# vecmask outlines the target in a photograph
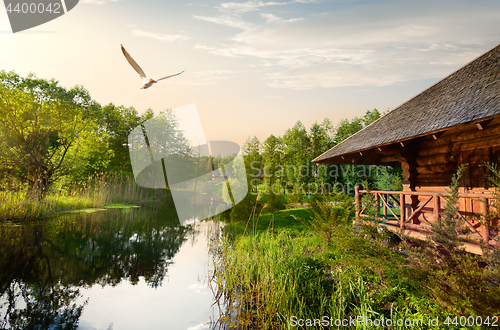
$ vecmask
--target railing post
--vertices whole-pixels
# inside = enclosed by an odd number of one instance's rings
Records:
[[[387,219],[387,207],[386,205],[388,201],[387,194],[383,194],[382,197],[384,202],[383,205],[383,215],[384,219]]]
[[[437,221],[439,217],[440,203],[440,198],[438,194],[435,194],[434,197],[434,221]]]
[[[375,200],[376,206],[375,208],[376,216],[374,217],[379,218],[380,216],[380,194],[376,192],[375,193]]]
[[[361,196],[359,192],[360,188],[360,186],[358,185],[356,186],[355,187],[355,195],[356,217],[359,217],[361,212]]]
[[[481,226],[481,237],[482,235],[484,241],[487,243],[489,242],[489,226],[485,225],[488,224],[487,217],[489,211],[488,208],[488,199],[486,198],[480,198],[480,210],[482,221],[483,219]]]
[[[406,220],[406,209],[405,196],[403,192],[400,195],[400,229],[404,229],[404,224]]]

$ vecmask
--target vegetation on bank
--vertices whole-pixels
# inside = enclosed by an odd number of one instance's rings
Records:
[[[170,202],[170,195],[168,191],[143,188],[137,185],[131,176],[114,173],[91,177],[80,185],[73,185],[69,187],[52,187],[43,199],[38,198],[35,192],[28,185],[10,180],[10,186],[4,182],[0,190],[0,219],[7,220],[22,220],[40,218],[53,216],[63,212],[114,207],[129,207],[133,205],[140,205],[145,203],[164,202]]]
[[[32,74],[22,77],[13,72],[0,71],[0,160],[0,220],[29,219],[54,215],[56,212],[94,207],[101,207],[114,203],[137,204],[154,199],[169,193],[139,188],[134,182],[128,147],[128,135],[135,128],[155,115],[150,108],[141,115],[132,107],[116,106],[112,104],[102,106],[92,99],[88,91],[81,86],[75,86],[68,89],[59,85],[57,81],[41,79]]]
[[[307,208],[296,208],[264,213],[259,197],[254,200],[253,211],[239,221],[231,217],[232,222],[225,227],[223,240],[212,244],[215,267],[213,280],[217,285],[216,297],[225,314],[220,321],[226,328],[237,327],[243,329],[338,328],[347,329],[448,329],[453,328],[482,329],[492,327],[500,315],[500,279],[499,272],[500,248],[483,246],[484,256],[472,255],[459,248],[462,243],[457,239],[463,227],[462,219],[456,215],[453,203],[449,203],[441,221],[435,224],[435,233],[428,242],[396,237],[374,222],[357,222],[353,225],[353,199],[343,196],[332,203],[332,198],[319,198]],[[458,196],[458,172],[450,189],[453,196]],[[499,217],[497,212],[489,217]],[[500,178],[499,173],[494,172],[496,178]]]
[[[61,87],[57,81],[38,78],[33,73],[23,77],[12,71],[0,71],[0,176],[0,219],[25,219],[50,215],[60,211],[91,207],[100,207],[108,202],[110,197],[106,197],[110,182],[104,183],[102,179],[124,172],[126,179],[118,184],[131,185],[132,170],[128,148],[128,138],[131,131],[155,115],[152,109],[148,109],[141,115],[132,107],[117,106],[113,104],[101,105],[91,98],[90,94],[83,86]],[[271,136],[262,143],[255,137],[243,146],[251,190],[267,191],[270,185],[289,191],[296,188],[305,191],[325,185],[341,184],[341,189],[351,190],[362,179],[381,187],[395,181],[394,189],[398,189],[399,170],[382,167],[375,170],[347,165],[339,167],[331,166],[315,167],[310,160],[380,117],[379,110],[370,110],[362,117],[343,121],[336,127],[326,118],[320,123],[313,124],[308,131],[300,120],[281,137]],[[127,197],[119,198],[136,203],[142,201],[141,192],[124,192]],[[227,163],[225,159],[216,156],[212,161],[212,168],[216,169]],[[165,141],[169,147],[184,140],[181,133],[172,141]],[[177,132],[175,118],[170,118],[168,132]],[[90,180],[93,187],[97,186],[106,191],[97,193],[88,187]]]

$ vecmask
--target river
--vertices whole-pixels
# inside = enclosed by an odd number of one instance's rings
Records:
[[[208,251],[209,239],[216,236],[219,225],[212,221],[192,222],[181,225],[173,211],[161,212],[141,209],[112,209],[98,212],[73,214],[22,224],[9,223],[0,227],[0,329],[76,329],[81,330],[180,329],[193,330],[210,329],[210,321],[216,320],[218,315],[217,307],[212,306],[214,298],[208,282],[208,277],[213,271],[212,260]]]

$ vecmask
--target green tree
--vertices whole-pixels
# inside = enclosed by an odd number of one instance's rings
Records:
[[[281,163],[282,159],[282,146],[281,139],[271,134],[262,144],[263,152],[262,156],[263,160],[264,170],[264,177],[266,185],[271,186],[276,183],[279,178],[280,173],[278,168]]]
[[[337,126],[335,130],[334,144],[336,145],[348,138],[360,130],[364,127],[363,123],[363,119],[359,118],[360,117],[356,117],[351,120],[346,119],[342,119]]]
[[[363,122],[364,126],[367,126],[373,122],[379,119],[382,115],[376,108],[373,110],[367,110],[367,111],[363,118]]]
[[[333,137],[332,139],[333,131],[333,126],[331,122],[328,118],[325,118],[321,124],[319,124],[316,122],[312,125],[310,129],[311,149],[311,157],[316,157],[326,151],[333,147]]]
[[[372,110],[368,110],[363,117],[355,117],[350,120],[346,119],[342,119],[338,125],[335,130],[334,145],[338,144],[344,140],[348,138],[366,126],[370,124],[381,117],[380,112],[376,109]]]
[[[53,79],[49,81],[37,78],[33,74],[23,78],[13,72],[0,71],[0,154],[3,170],[25,182],[29,183],[40,199],[46,193],[50,185],[61,177],[68,174],[72,167],[67,157],[76,146],[85,144],[86,139],[91,135],[98,136],[91,142],[104,141],[104,132],[98,130],[98,124],[102,118],[99,105],[91,99],[89,93],[82,86],[76,86],[70,89],[63,88]]]
[[[310,162],[310,151],[311,141],[306,129],[302,123],[299,121],[290,129],[288,129],[282,138],[283,148],[283,164],[287,178],[289,183],[300,184],[306,183],[308,181],[313,170],[313,166]]]
[[[252,138],[248,137],[245,143],[242,148],[247,162],[250,164],[253,162],[261,163],[262,157],[260,153],[260,140],[255,136]]]
[[[141,117],[133,107],[116,106],[111,103],[102,108],[103,118],[103,126],[108,135],[109,148],[113,151],[113,155],[108,166],[108,171],[123,171],[131,173],[132,171],[128,147],[128,136],[133,129],[145,121],[154,117],[153,111],[149,108]]]

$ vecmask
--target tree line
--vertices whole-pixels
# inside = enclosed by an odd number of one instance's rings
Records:
[[[384,115],[377,110],[378,109],[369,110],[362,116],[349,119],[343,119],[335,126],[327,117],[320,123],[316,122],[308,129],[299,121],[291,128],[287,129],[283,136],[276,136],[272,134],[262,142],[255,136],[247,139],[243,147],[247,169],[249,173],[250,188],[254,190],[263,190],[276,193],[288,193],[295,190],[303,194],[314,194],[325,189],[338,192],[353,193],[354,187],[358,184],[368,185],[371,189],[396,190],[402,189],[401,169],[382,166],[375,166],[328,164],[316,165],[310,161],[341,142]]]
[[[42,198],[52,186],[60,187],[77,185],[97,173],[116,172],[133,175],[128,148],[128,138],[131,131],[155,115],[150,108],[141,115],[132,107],[118,106],[111,103],[103,106],[91,98],[90,94],[82,85],[64,89],[57,81],[38,78],[32,74],[22,77],[12,71],[0,71],[0,183],[16,181],[26,185]],[[327,117],[320,123],[314,123],[309,130],[299,121],[282,136],[271,135],[262,142],[256,137],[248,138],[243,148],[251,188],[255,190],[258,186],[291,189],[298,187],[309,189],[311,184],[320,185],[341,185],[346,192],[353,191],[355,184],[364,181],[379,189],[397,189],[399,173],[397,169],[382,167],[364,167],[349,165],[328,165],[316,166],[311,160],[379,118],[382,114],[375,109],[367,111],[364,116],[351,119],[343,119],[336,127]],[[212,159],[212,167],[218,168],[227,161],[219,158]]]
[[[3,183],[15,180],[27,185],[38,194],[43,196],[53,184],[61,186],[75,184],[97,173],[114,172],[132,173],[128,148],[128,135],[137,126],[155,115],[150,108],[141,115],[132,107],[117,106],[111,103],[103,106],[91,98],[89,92],[80,85],[68,89],[61,86],[54,79],[48,80],[38,78],[32,74],[22,77],[12,71],[0,71],[0,158],[0,174]]]

